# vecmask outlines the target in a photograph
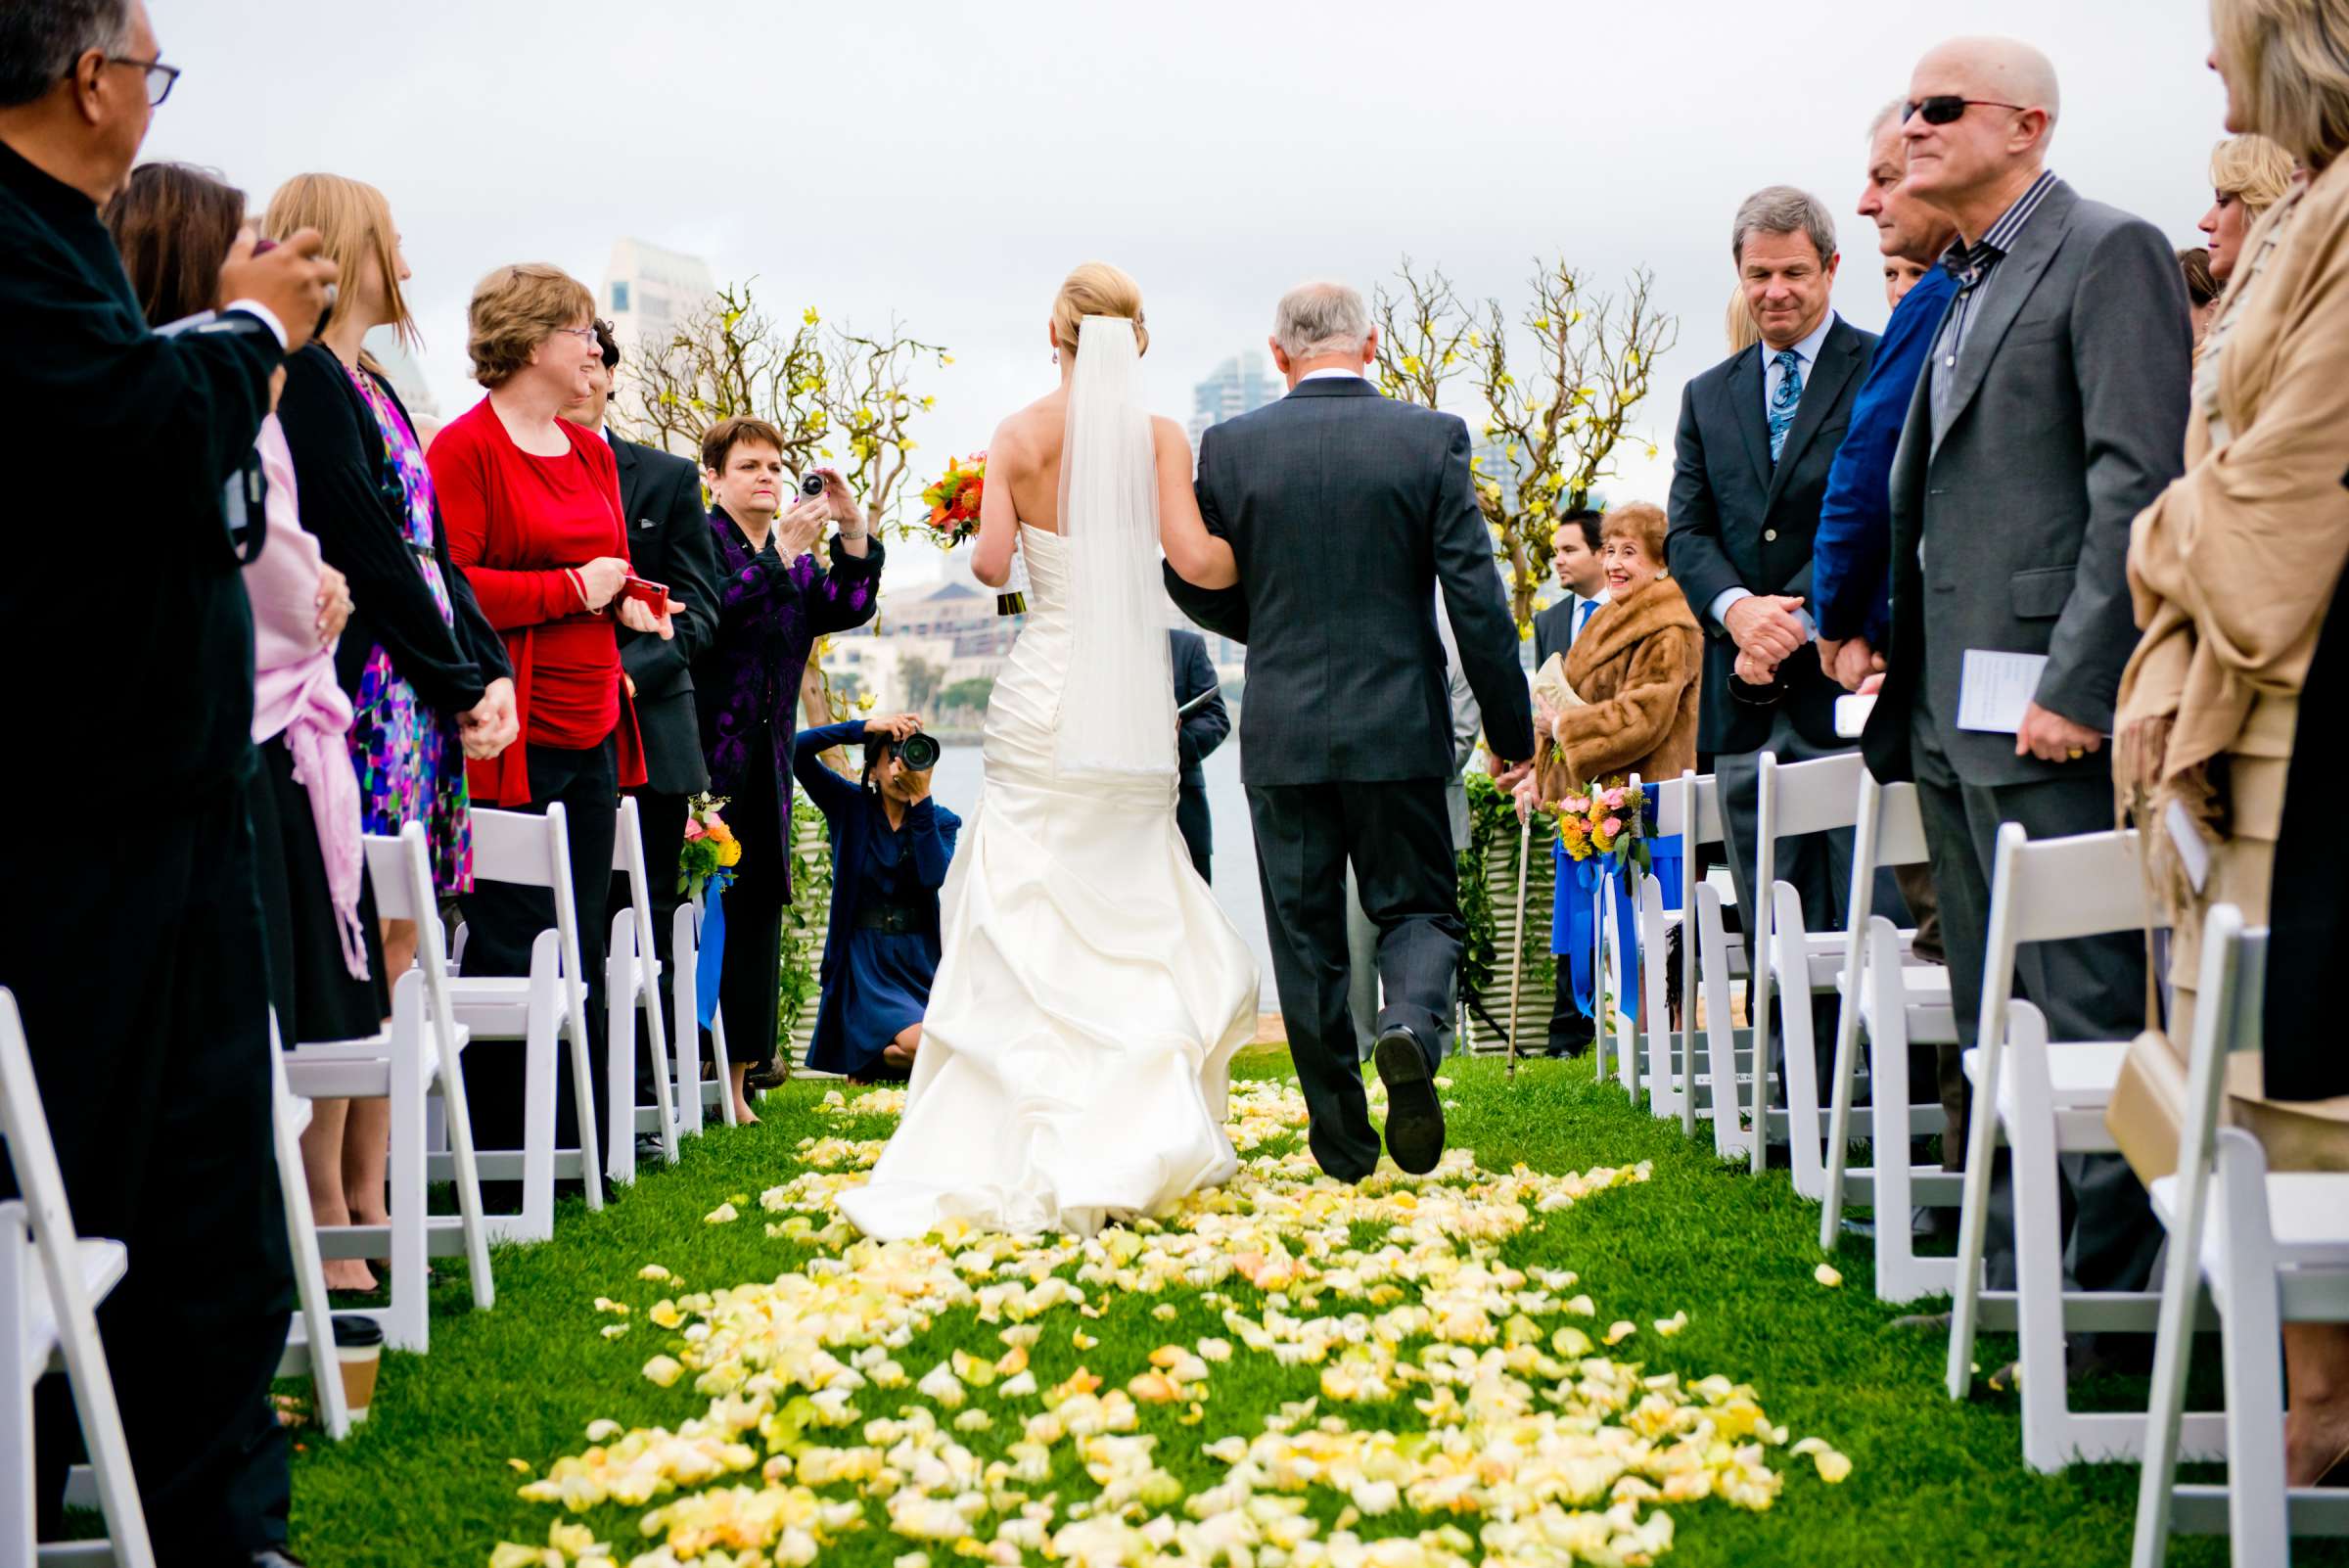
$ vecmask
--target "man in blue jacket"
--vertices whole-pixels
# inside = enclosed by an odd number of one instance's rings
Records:
[[[1858,210],[1877,224],[1892,313],[1854,405],[1848,429],[1831,467],[1814,544],[1813,605],[1818,626],[1817,652],[1825,673],[1852,691],[1882,667],[1881,652],[1889,634],[1889,474],[1916,381],[1957,283],[1939,261],[1957,234],[1950,217],[1905,191],[1907,153],[1902,128],[1904,103],[1896,100],[1881,110],[1871,127],[1867,175]]]

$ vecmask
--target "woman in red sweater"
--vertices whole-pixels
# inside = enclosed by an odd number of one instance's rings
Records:
[[[558,417],[560,407],[586,395],[590,364],[601,364],[589,290],[552,265],[519,264],[494,270],[477,287],[469,311],[469,351],[487,397],[440,430],[427,453],[450,546],[511,660],[523,745],[468,766],[471,793],[477,805],[539,813],[557,800],[565,806],[581,963],[587,985],[599,1128],[606,1114],[601,987],[619,790],[646,778],[614,625],[669,636],[668,614],[621,593],[630,574],[613,451],[601,437]],[[535,937],[556,923],[548,892],[490,882],[477,870],[476,886],[461,901],[470,932],[465,961],[470,974],[525,975]],[[524,1064],[518,1051],[467,1056],[467,1089],[481,1147],[521,1148]],[[573,1092],[566,1084],[557,1093],[559,1142],[577,1144]]]

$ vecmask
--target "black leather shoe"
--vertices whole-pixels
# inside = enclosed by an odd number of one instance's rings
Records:
[[[1420,1176],[1434,1169],[1443,1155],[1446,1133],[1442,1109],[1426,1052],[1415,1036],[1406,1028],[1398,1026],[1383,1033],[1374,1046],[1373,1064],[1388,1093],[1388,1112],[1384,1130],[1387,1150],[1403,1172]]]
[[[250,1559],[254,1568],[308,1568],[304,1562],[282,1546],[276,1546],[257,1551]]]

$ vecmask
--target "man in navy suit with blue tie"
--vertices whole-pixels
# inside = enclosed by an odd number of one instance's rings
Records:
[[[1601,510],[1585,505],[1565,512],[1554,528],[1551,550],[1554,576],[1564,597],[1534,617],[1537,669],[1545,665],[1553,654],[1564,659],[1580,631],[1608,595],[1599,553]],[[1591,998],[1576,987],[1570,963],[1557,963],[1555,1001],[1547,1032],[1547,1054],[1553,1057],[1577,1055],[1590,1043],[1594,1035]]]

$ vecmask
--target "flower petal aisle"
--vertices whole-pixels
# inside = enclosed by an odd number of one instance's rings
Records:
[[[883,1245],[861,1239],[833,1207],[878,1156],[901,1091],[831,1091],[788,1179],[711,1209],[704,1226],[764,1226],[779,1271],[760,1283],[704,1279],[687,1233],[579,1306],[577,1333],[609,1341],[612,1413],[585,1426],[574,1451],[515,1460],[520,1497],[547,1509],[544,1534],[487,1549],[490,1568],[669,1568],[848,1561],[943,1568],[951,1560],[1297,1568],[1449,1568],[1655,1563],[1717,1509],[1759,1511],[1851,1473],[1851,1461],[1819,1436],[1795,1441],[1731,1369],[1658,1370],[1690,1315],[1619,1317],[1575,1269],[1527,1261],[1545,1232],[1619,1203],[1654,1174],[1647,1163],[1560,1175],[1485,1170],[1462,1148],[1421,1179],[1386,1168],[1359,1188],[1324,1180],[1302,1148],[1304,1101],[1286,1080],[1236,1084],[1229,1130],[1245,1163],[1237,1179],[1164,1218],[1082,1241],[954,1232]],[[627,1418],[674,1401],[643,1391],[689,1389],[703,1408],[672,1428]]]

